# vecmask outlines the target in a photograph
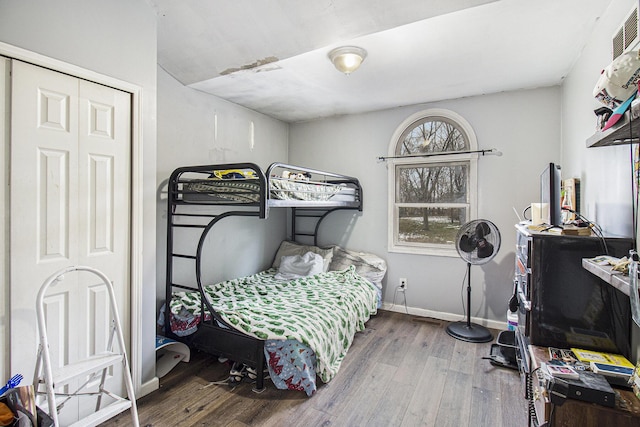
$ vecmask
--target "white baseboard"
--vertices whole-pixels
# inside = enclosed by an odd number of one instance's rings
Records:
[[[408,313],[410,315],[437,319],[447,321],[463,321],[467,319],[459,314],[449,313],[410,307],[407,307],[406,312],[404,305],[390,304],[385,302],[381,308],[385,310],[401,313]],[[471,319],[472,322],[492,329],[503,330],[507,330],[507,322],[498,321],[473,317]]]
[[[136,400],[158,389],[159,387],[159,378],[154,376],[151,380],[145,383],[141,384],[140,388],[137,390],[136,395]]]

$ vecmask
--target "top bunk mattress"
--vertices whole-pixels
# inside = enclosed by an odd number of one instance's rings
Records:
[[[319,180],[316,176],[309,178],[312,174],[308,172],[292,173],[285,169],[276,176],[272,164],[263,182],[260,178],[261,171],[251,168],[229,169],[216,169],[225,165],[213,166],[210,170],[184,171],[177,183],[177,189],[176,200],[186,203],[232,205],[257,204],[261,202],[262,194],[266,194],[267,202],[274,206],[283,206],[313,204],[322,206],[329,205],[358,205],[360,194],[358,181],[352,178],[344,179],[331,179]],[[331,178],[342,176],[331,174]],[[287,165],[276,164],[281,168]],[[313,171],[317,174],[323,172]],[[263,189],[262,185],[268,188]]]
[[[195,180],[191,182],[185,182],[182,191],[182,198],[184,201],[226,204],[228,203],[249,204],[260,202],[260,184],[258,180],[254,179],[233,179],[227,180],[207,179],[205,180]]]
[[[272,177],[269,181],[269,187],[271,198],[279,200],[327,201],[332,200],[355,201],[355,188],[348,188],[346,184],[337,184],[290,179]]]

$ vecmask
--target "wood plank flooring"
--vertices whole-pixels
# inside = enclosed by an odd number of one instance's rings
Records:
[[[367,323],[367,329],[357,335],[336,377],[328,384],[319,383],[318,391],[310,399],[302,392],[275,389],[270,380],[266,380],[267,389],[259,394],[251,391],[252,385],[243,383],[234,388],[211,383],[227,378],[230,367],[203,353],[192,354],[192,362],[180,364],[160,381],[160,389],[138,400],[140,426],[223,426],[228,427],[267,426],[395,426],[518,427],[527,425],[527,414],[524,393],[517,371],[493,366],[482,358],[489,355],[491,343],[476,344],[460,341],[448,336],[445,330],[446,322],[420,318],[393,312],[381,311]],[[130,414],[126,412],[101,425],[107,427],[130,425]]]

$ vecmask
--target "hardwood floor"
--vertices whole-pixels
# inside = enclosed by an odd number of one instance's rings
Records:
[[[278,390],[267,380],[267,389],[260,395],[251,391],[252,384],[244,383],[234,388],[211,383],[226,379],[230,367],[203,353],[192,354],[192,362],[180,364],[160,381],[160,389],[138,400],[140,426],[169,426],[395,426],[518,427],[527,425],[526,401],[517,371],[493,366],[481,357],[489,356],[491,343],[473,344],[454,339],[445,332],[446,323],[381,310],[367,325],[366,331],[358,334],[336,377],[328,385],[320,382],[316,394],[309,399],[303,392]],[[130,416],[128,411],[101,425],[105,427],[130,425]]]

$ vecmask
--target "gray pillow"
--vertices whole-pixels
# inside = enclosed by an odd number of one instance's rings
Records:
[[[382,282],[387,270],[386,262],[381,258],[376,255],[370,253],[351,251],[335,245],[329,271],[343,270],[353,265],[359,275],[371,281],[377,288],[382,289]]]
[[[320,255],[323,259],[323,272],[328,272],[333,255],[333,248],[324,249],[316,246],[303,245],[295,242],[287,241],[283,241],[277,251],[273,262],[272,267],[279,268],[282,256],[292,256],[299,255],[301,256],[308,252],[311,252]]]

